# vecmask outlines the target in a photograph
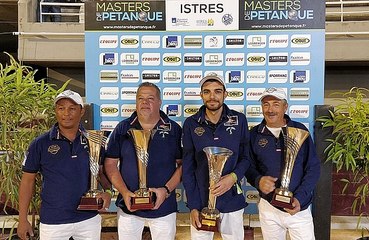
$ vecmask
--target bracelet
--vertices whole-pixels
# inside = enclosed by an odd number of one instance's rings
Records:
[[[164,184],[163,189],[164,187],[167,193],[167,197],[168,196],[172,193],[171,192],[167,186],[165,185]]]
[[[108,189],[104,190],[105,192],[110,194],[111,198],[114,194],[114,190]]]
[[[230,173],[230,174],[235,182],[236,183],[238,179],[236,174],[234,172]]]

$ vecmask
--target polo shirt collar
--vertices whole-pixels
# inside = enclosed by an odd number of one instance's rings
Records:
[[[160,110],[160,118],[159,120],[155,126],[156,129],[162,129],[164,125],[165,126],[170,126],[170,123],[169,118],[164,112]],[[140,124],[138,120],[137,111],[136,111],[131,115],[130,120],[130,127],[136,129],[142,130],[142,126]]]
[[[52,140],[56,140],[65,139],[65,138],[60,132],[58,123],[55,123],[52,128],[49,134],[50,139]],[[77,138],[79,135],[82,139],[83,135],[81,133],[85,131],[84,127],[80,124],[79,127],[77,135]]]
[[[206,106],[204,105],[202,106],[201,106],[198,112],[197,117],[197,121],[201,124],[206,123],[207,121],[205,117],[206,115]],[[227,120],[232,116],[231,110],[229,108],[226,104],[223,104],[223,108],[222,112],[221,117],[218,123],[222,122],[224,119]]]
[[[258,132],[262,133],[266,133],[269,132],[269,131],[266,126],[266,121],[264,118],[258,128]],[[284,114],[284,118],[286,121],[287,126],[291,126],[291,118],[286,114]]]

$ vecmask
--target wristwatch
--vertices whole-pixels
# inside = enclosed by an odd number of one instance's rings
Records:
[[[171,192],[167,186],[165,185],[162,187],[165,188],[167,194],[166,197],[167,198],[170,196]]]

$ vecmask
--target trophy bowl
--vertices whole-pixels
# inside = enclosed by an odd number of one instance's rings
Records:
[[[233,153],[232,151],[226,148],[220,147],[205,147],[203,150],[207,156],[209,172],[209,182],[210,188],[214,186],[220,179],[222,175],[222,171],[227,160]],[[209,192],[208,206],[202,209],[200,215],[200,219],[201,227],[198,227],[198,230],[217,232],[219,231],[220,221],[220,213],[218,209],[216,209],[216,196]]]
[[[275,189],[273,197],[271,203],[273,206],[282,208],[293,209],[292,203],[293,201],[293,193],[289,190],[289,186],[295,161],[299,151],[303,143],[309,135],[308,131],[302,129],[290,127],[283,127],[282,132],[284,140],[284,166],[281,177],[281,186]]]
[[[102,208],[103,202],[101,198],[97,198],[97,195],[102,192],[98,189],[98,176],[101,157],[101,149],[105,147],[107,140],[107,138],[104,131],[96,130],[88,130],[83,133],[87,140],[89,152],[90,177],[90,189],[81,198],[80,203],[77,210],[98,210]]]

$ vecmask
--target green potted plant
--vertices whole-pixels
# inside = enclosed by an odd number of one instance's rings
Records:
[[[324,127],[332,127],[333,130],[332,137],[326,140],[330,143],[325,150],[327,154],[327,161],[331,161],[334,165],[337,171],[344,171],[348,172],[350,176],[341,180],[344,184],[342,191],[344,194],[349,188],[354,189],[354,199],[352,203],[351,208],[353,214],[359,214],[357,226],[359,229],[362,216],[367,218],[368,214],[365,210],[365,207],[368,202],[369,194],[369,101],[365,98],[369,98],[369,89],[354,87],[346,92],[339,92],[334,94],[337,98],[338,105],[334,107],[334,111],[330,111],[330,116],[317,119],[322,122]],[[363,237],[359,239],[368,239]]]
[[[4,203],[4,210],[6,213],[6,206],[10,206],[16,210],[18,206],[18,190],[22,173],[21,168],[25,153],[31,141],[40,134],[48,130],[55,121],[53,111],[53,98],[60,92],[64,90],[68,83],[65,83],[60,89],[56,89],[54,85],[47,83],[43,80],[36,80],[35,77],[36,70],[17,62],[11,55],[7,54],[10,59],[10,63],[5,65],[0,64],[0,149],[0,194],[1,198]],[[32,201],[30,207],[30,213],[34,217],[37,213],[40,202],[39,194],[40,190],[40,181],[36,182],[35,196]],[[35,218],[31,221],[35,224]]]

